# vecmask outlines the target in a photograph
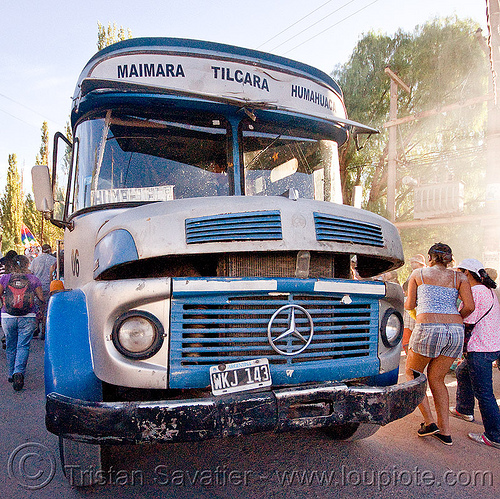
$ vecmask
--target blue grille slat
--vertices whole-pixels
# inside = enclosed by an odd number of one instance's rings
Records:
[[[238,230],[245,230],[252,229],[250,230],[260,229],[263,231],[267,230],[270,231],[281,231],[281,225],[279,221],[266,222],[265,226],[262,225],[263,219],[253,223],[246,223],[228,224],[226,223],[223,225],[224,229],[237,231]],[[198,226],[194,225],[190,225],[189,228],[191,233],[202,233],[214,230],[220,229],[222,224],[219,223],[211,225],[209,224],[205,224]]]
[[[357,220],[325,214],[315,212],[314,217],[317,240],[327,241],[348,242],[383,247],[384,243],[382,229],[379,225],[366,222],[360,222]]]
[[[189,316],[189,314],[198,315],[202,313],[205,315],[241,315],[240,311],[236,309],[222,309],[190,308],[185,312],[185,316]],[[339,303],[330,302],[323,305],[333,308],[331,309],[337,308],[337,314],[348,314],[351,316],[354,314],[362,314],[366,312],[366,308],[348,308]],[[244,305],[248,306],[259,305],[266,305],[267,308],[260,309],[263,314],[272,313],[275,311],[274,306],[268,306],[270,301],[264,302],[253,301],[249,302],[241,302],[231,301],[231,305]],[[319,308],[314,308],[306,307],[309,312],[318,315],[325,314],[329,314],[329,309]],[[336,317],[340,319],[340,315]]]
[[[187,219],[185,221],[186,240],[187,244],[237,240],[238,241],[247,240],[278,240],[282,239],[281,215],[279,211],[264,211],[262,212],[252,212],[214,215],[206,217]]]
[[[324,347],[327,348],[337,348],[337,351],[342,351],[349,354],[366,354],[368,348],[351,348],[357,346],[356,344],[347,344],[342,347],[351,347],[346,350],[342,348],[337,347],[333,344],[325,344]],[[250,346],[246,349],[249,353],[254,352],[262,352],[267,350],[269,355],[273,353],[271,347],[266,348],[256,345],[258,346]],[[321,351],[312,349],[308,349],[307,351],[302,354],[302,358],[314,357],[318,357]],[[217,356],[208,357],[204,356],[203,360],[211,359],[215,364],[220,363],[221,359],[221,355]],[[222,347],[218,349],[219,353],[231,353],[230,347]],[[193,352],[197,351],[193,349],[186,348],[186,353]],[[226,355],[223,359],[226,360]]]
[[[183,338],[182,343],[185,345],[195,343],[208,344],[229,342],[234,343],[254,343],[261,342],[263,346],[269,346],[267,342],[267,336],[264,341],[263,336],[254,336],[236,337],[232,336],[226,338],[222,337],[218,338],[199,338],[195,337],[191,338]],[[351,339],[355,340],[358,336],[362,337],[366,337],[366,333],[359,333],[353,332],[349,334],[321,334],[321,341],[345,339]],[[234,332],[241,333],[245,332],[245,330],[231,330]],[[314,330],[318,333],[321,333],[321,331]],[[210,334],[208,329],[206,334]],[[360,337],[360,341],[362,341]]]

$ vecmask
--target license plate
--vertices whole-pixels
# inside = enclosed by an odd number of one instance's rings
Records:
[[[228,364],[221,364],[210,367],[210,377],[213,396],[244,391],[264,387],[271,386],[272,382],[270,372],[268,358],[258,359]]]

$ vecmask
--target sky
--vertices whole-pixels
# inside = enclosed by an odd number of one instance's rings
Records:
[[[470,18],[478,22],[486,35],[486,0],[250,0],[83,0],[26,0],[16,1],[2,0],[0,8],[0,193],[4,192],[9,154],[16,154],[18,167],[24,178],[25,194],[31,191],[31,168],[40,149],[42,123],[47,120],[51,139],[56,131],[63,131],[70,114],[71,100],[80,71],[96,51],[98,22],[106,26],[111,22],[130,30],[133,37],[176,37],[212,41],[265,51],[307,63],[329,74],[337,65],[347,62],[358,41],[369,31],[392,35],[399,29],[411,33],[416,26],[438,17],[456,16],[461,19]]]

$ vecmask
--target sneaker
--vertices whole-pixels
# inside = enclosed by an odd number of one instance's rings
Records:
[[[489,439],[484,433],[482,434],[474,433],[470,433],[469,432],[468,437],[478,443],[481,443],[486,445],[492,447],[500,449],[500,443],[494,442]]]
[[[453,407],[449,409],[449,411],[452,416],[465,421],[472,422],[474,421],[474,416],[461,413],[457,411],[456,407]]]
[[[434,437],[439,440],[439,441],[445,445],[450,446],[453,444],[452,439],[450,435],[442,435],[440,432],[433,434],[433,438]]]
[[[14,373],[13,376],[13,387],[15,391],[19,391],[23,388],[24,384],[24,375],[21,373]]]
[[[432,435],[439,432],[439,430],[438,426],[434,423],[428,424],[430,425],[425,425],[425,423],[421,423],[420,428],[417,432],[419,436],[423,437],[427,436]]]

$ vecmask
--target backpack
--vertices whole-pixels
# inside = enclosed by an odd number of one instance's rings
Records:
[[[12,274],[4,291],[3,298],[6,312],[10,315],[15,316],[22,316],[29,313],[34,305],[35,295],[33,287],[25,274]]]

